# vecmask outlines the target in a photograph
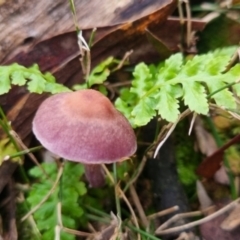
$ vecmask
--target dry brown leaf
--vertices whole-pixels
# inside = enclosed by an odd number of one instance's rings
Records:
[[[231,231],[236,229],[240,227],[240,205],[239,205],[235,207],[229,215],[221,224],[221,228],[226,231]]]
[[[29,47],[35,43],[43,40],[63,33],[69,31],[73,31],[75,28],[69,2],[64,0],[46,1],[17,1],[9,0],[0,5],[0,33],[0,61],[6,61],[21,51],[28,51]],[[76,10],[77,21],[81,29],[100,27],[113,26],[118,24],[122,24],[127,22],[131,24],[132,22],[156,12],[170,4],[172,4],[174,0],[145,0],[143,1],[139,0],[135,1],[129,0],[108,0],[100,1],[90,0],[84,1],[74,1]],[[169,13],[165,11],[166,16]]]
[[[212,135],[203,127],[203,123],[199,116],[197,117],[195,121],[194,130],[195,130],[196,138],[198,145],[199,148],[202,154],[209,156],[215,152],[218,148],[216,143]]]
[[[213,206],[213,203],[209,196],[208,195],[203,185],[200,181],[197,181],[196,187],[198,198],[200,205],[200,209],[203,210],[211,206],[212,204]]]

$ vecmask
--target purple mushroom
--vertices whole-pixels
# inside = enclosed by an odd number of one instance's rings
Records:
[[[97,187],[103,185],[105,181],[100,164],[108,164],[120,161],[125,158],[134,154],[136,150],[136,140],[134,132],[128,121],[119,111],[115,109],[109,99],[97,91],[88,89],[74,92],[61,93],[51,96],[42,103],[37,111],[33,121],[33,131],[36,137],[44,147],[53,153],[63,158],[74,161],[84,163],[86,176],[92,187]]]

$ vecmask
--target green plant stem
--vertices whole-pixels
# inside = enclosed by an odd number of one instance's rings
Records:
[[[1,107],[0,108],[0,115],[2,118],[2,122],[0,118],[0,124],[4,131],[7,135],[11,142],[14,146],[16,150],[16,151],[20,151],[20,150],[15,140],[11,134],[10,135],[11,126],[10,126],[6,117]]]
[[[86,217],[91,220],[93,220],[98,222],[107,223],[105,224],[110,224],[111,221],[105,218],[100,217],[92,214],[86,214]]]
[[[36,147],[31,148],[21,151],[20,151],[16,153],[11,155],[8,155],[4,158],[8,158],[4,160],[11,159],[27,154],[31,152],[34,152],[39,150],[42,149],[42,146],[38,146]]]
[[[233,199],[236,199],[238,195],[237,196],[237,192],[235,186],[234,176],[231,170],[230,165],[228,160],[224,155],[223,160],[224,165],[227,169],[227,174],[229,179],[230,185],[231,195]],[[216,142],[218,147],[221,147],[223,145],[222,141],[219,136],[218,132],[217,132],[214,124],[213,123],[211,118],[209,117],[207,117],[207,122],[210,127],[214,138]]]
[[[11,125],[9,124],[5,114],[4,113],[0,105],[0,126],[1,126],[3,130],[7,135],[14,147],[17,152],[20,152],[20,149],[16,141],[10,132],[11,130]],[[22,178],[26,183],[29,183],[29,180],[26,173],[25,172],[24,168],[20,165],[19,166],[19,171]]]
[[[100,216],[105,218],[109,218],[110,221],[111,217],[109,216],[110,215],[100,210],[88,205],[85,205],[84,207],[94,213],[99,215]]]
[[[118,189],[117,184],[118,186],[117,177],[117,164],[115,163],[113,163],[113,174],[114,178],[115,192],[116,210],[117,208],[117,215],[121,220],[121,209],[118,191]],[[120,230],[122,233],[122,229],[120,224]]]
[[[209,98],[210,100],[211,97],[219,92],[221,92],[221,91],[230,87],[234,85],[239,83],[239,81],[235,81],[237,82],[234,82],[227,84],[224,86],[209,94],[208,94],[207,98]]]
[[[144,231],[133,226],[129,224],[125,225],[132,230],[146,237],[147,237],[152,240],[160,240],[160,238],[158,238]]]
[[[95,35],[97,29],[95,28],[93,28],[93,29],[90,36],[88,44],[88,45],[91,49]]]

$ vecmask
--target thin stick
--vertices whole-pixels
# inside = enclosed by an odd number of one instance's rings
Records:
[[[154,232],[158,235],[163,235],[177,232],[182,231],[188,230],[188,229],[196,226],[207,222],[219,216],[233,208],[239,204],[240,200],[240,198],[238,198],[238,199],[232,202],[226,206],[222,208],[214,213],[206,217],[196,221],[187,224],[181,225],[183,226],[174,227],[169,229],[163,230],[159,230],[159,228]]]
[[[35,236],[36,234],[37,239],[42,239],[42,236],[33,217],[31,214],[27,220],[30,226],[30,227],[34,233]],[[22,202],[23,203],[24,201],[24,205],[28,205],[26,204],[26,200],[24,195],[20,190],[19,194],[20,202]]]
[[[133,221],[136,227],[139,229],[139,225],[137,219],[137,218],[133,209],[131,206],[130,202],[128,200],[125,195],[123,191],[119,188],[121,194],[123,199],[127,205],[132,215],[133,219]],[[140,234],[138,234],[137,237],[138,240],[141,240]]]
[[[120,82],[108,84],[113,88],[125,86],[127,86],[131,85],[132,81],[123,81],[125,82]]]
[[[55,182],[53,184],[52,188],[50,190],[40,202],[38,205],[37,205],[31,210],[23,217],[22,216],[21,221],[24,221],[36,211],[40,208],[43,203],[48,200],[48,199],[56,189],[56,188],[61,177],[63,172],[63,164],[61,164],[59,168],[57,176]]]
[[[28,153],[26,153],[29,157],[41,170],[45,176],[49,179],[49,176],[41,165],[36,158],[29,150],[25,144],[23,142],[20,137],[14,130],[10,130],[10,133],[11,135],[18,144],[23,150],[27,152]]]
[[[158,137],[161,141],[159,142],[154,154],[154,158],[156,158],[156,157],[158,153],[158,152],[164,143],[171,134],[175,128],[178,122],[183,119],[191,113],[190,109],[186,109],[185,111],[181,113],[175,123],[169,123],[165,128],[164,126],[160,133]],[[168,130],[169,128],[168,132],[165,132],[167,128]],[[164,137],[162,141],[161,138],[163,137]]]
[[[134,186],[132,185],[134,184],[131,184],[129,189],[130,191],[131,196],[134,203],[138,212],[140,218],[144,226],[145,227],[149,226],[149,222],[146,216],[141,203],[138,196]]]
[[[72,234],[76,236],[89,237],[94,236],[94,234],[92,233],[90,233],[79,231],[72,229],[67,228],[62,226],[61,229],[65,232]]]
[[[170,214],[179,210],[179,206],[174,206],[172,207],[159,212],[152,214],[146,217],[150,220],[152,220],[158,217],[160,217],[164,216],[168,214]]]
[[[177,124],[180,120],[180,116],[177,121],[173,123],[171,127],[164,138],[158,145],[154,153],[154,156],[152,157],[156,158],[158,153],[160,149],[169,137],[174,130],[177,125]]]
[[[130,186],[136,181],[142,172],[147,161],[147,157],[145,153],[141,161],[141,162],[138,167],[136,171],[135,172],[134,176],[132,178],[125,187],[123,191],[126,192],[126,191],[129,187]]]
[[[190,136],[195,122],[197,115],[198,114],[194,112],[193,115],[190,125],[189,131],[188,134]]]
[[[117,215],[119,218],[120,220],[121,218],[121,210],[119,196],[118,191],[118,187],[119,185],[117,181],[117,172],[116,165],[118,164],[114,163],[113,166],[114,179],[115,193],[115,199],[116,203]],[[122,227],[120,224],[119,229],[122,234]]]
[[[61,202],[58,202],[57,207],[57,223],[58,223],[55,228],[55,240],[58,240],[58,236],[60,236],[60,232],[63,231],[64,231],[71,234],[78,236],[89,237],[89,236],[93,236],[95,234],[79,231],[64,227],[62,221],[61,212],[63,211],[61,210],[62,208]]]
[[[201,216],[204,213],[201,211],[193,211],[195,212],[180,213],[175,215],[162,224],[158,229],[158,230],[162,230],[166,228],[176,222],[181,219],[186,218]]]
[[[132,215],[133,219],[133,221],[136,227],[139,228],[139,224],[138,223],[137,218],[134,211],[131,206],[131,205],[125,195],[125,194],[117,184],[117,188],[119,192],[119,194],[120,194],[127,205]],[[109,178],[112,183],[114,184],[114,180],[112,176],[107,168],[103,163],[102,166],[105,172]],[[136,239],[141,240],[140,234],[137,234],[138,238]]]
[[[122,68],[122,67],[127,59],[133,52],[133,50],[129,50],[131,51],[126,52],[121,60],[116,68],[113,69],[112,72],[116,71]]]
[[[187,39],[186,38],[187,42],[186,40],[187,44],[188,49],[191,45],[192,39],[192,33],[191,35],[192,28],[191,15],[191,11],[190,7],[189,0],[184,0],[186,9],[187,21],[187,37],[186,35]]]

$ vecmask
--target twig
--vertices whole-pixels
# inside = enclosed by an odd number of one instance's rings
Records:
[[[136,181],[142,172],[147,161],[147,157],[146,154],[144,154],[140,164],[139,165],[136,171],[135,172],[134,176],[132,177],[125,187],[123,191],[126,192],[130,185],[131,186]]]
[[[61,228],[63,231],[74,235],[77,236],[87,237],[94,236],[94,234],[92,233],[90,233],[79,231],[72,229],[67,228],[63,226]]]
[[[164,216],[168,214],[170,214],[179,210],[179,206],[174,206],[172,207],[159,212],[152,214],[146,217],[150,220],[155,219],[155,218]]]
[[[116,68],[113,69],[112,72],[117,71],[117,70],[121,69],[124,64],[126,60],[133,52],[133,50],[129,50],[131,51],[126,52],[121,60]]]
[[[184,218],[195,217],[200,216],[204,213],[201,211],[193,211],[195,212],[180,213],[175,215],[162,224],[158,229],[158,231],[166,229],[166,228],[179,220]]]
[[[138,212],[140,218],[145,228],[149,226],[149,222],[146,216],[141,203],[138,196],[134,186],[132,185],[134,184],[131,184],[129,189],[130,191],[131,196],[134,203]]]
[[[186,42],[186,44],[188,49],[191,47],[192,41],[194,34],[192,34],[192,26],[191,15],[191,11],[190,7],[189,0],[179,0],[178,3],[178,8],[180,23],[182,26],[182,31],[181,35],[182,41],[182,47],[181,45],[182,49]],[[186,34],[186,39],[185,41],[184,27],[183,29],[185,22],[183,10],[182,4],[185,3],[187,27]]]
[[[155,159],[160,149],[166,141],[171,134],[175,128],[178,122],[184,118],[192,112],[188,109],[187,109],[182,113],[180,114],[177,120],[173,123],[169,123],[167,126],[167,128],[169,128],[168,132],[166,133],[163,132],[165,129],[160,132],[158,139],[162,137],[161,136],[165,134],[164,138],[159,142],[157,147],[154,153],[154,157]]]
[[[132,215],[133,219],[133,221],[136,227],[139,228],[139,224],[138,223],[137,218],[134,211],[131,206],[131,205],[126,197],[125,193],[121,190],[121,189],[117,184],[117,190],[119,191],[119,195],[120,194],[127,205]],[[112,183],[114,184],[114,179],[107,168],[103,163],[102,166],[105,172],[109,178]],[[139,234],[138,233],[138,238],[136,239],[141,240],[141,238]]]
[[[26,153],[33,162],[40,168],[43,173],[49,180],[50,177],[49,176],[41,165],[36,158],[29,150],[25,144],[23,142],[20,137],[14,130],[10,130],[10,133],[11,135],[22,149],[25,151],[26,151]]]
[[[184,0],[186,9],[187,21],[187,33],[186,40],[188,49],[190,47],[192,43],[193,35],[191,34],[192,30],[191,12],[189,1],[190,0]]]
[[[80,58],[80,62],[82,67],[82,71],[84,75],[86,81],[88,84],[88,78],[90,73],[91,63],[90,49],[82,34],[82,31],[81,31],[77,21],[76,13],[75,4],[73,0],[69,0],[70,5],[74,23],[77,34],[78,39],[78,43],[81,57]],[[90,39],[91,41],[93,40],[91,39]]]
[[[62,175],[63,171],[63,167],[64,163],[63,162],[60,166],[55,182],[54,182],[52,187],[49,192],[45,195],[38,205],[37,205],[31,210],[23,217],[22,217],[21,221],[24,221],[31,215],[40,208],[43,203],[48,200],[48,199],[52,194],[55,190]]]
[[[190,125],[189,131],[188,134],[190,136],[195,122],[197,115],[198,114],[194,112],[193,115]]]
[[[139,229],[139,225],[134,211],[133,208],[132,208],[130,203],[126,197],[123,191],[119,188],[119,190],[121,194],[123,199],[127,205],[132,215],[133,221],[136,227]],[[141,240],[140,234],[138,234],[137,237],[138,240]]]
[[[125,86],[127,86],[131,85],[132,81],[126,81],[122,82],[112,83],[109,85],[113,88]]]
[[[89,233],[75,230],[73,229],[67,228],[63,226],[61,214],[62,210],[61,211],[62,207],[61,202],[58,202],[57,207],[57,223],[58,223],[55,228],[55,240],[59,240],[58,236],[61,236],[59,235],[61,231],[61,230],[68,233],[72,234],[76,236],[80,236],[87,237],[95,235],[93,233]]]
[[[163,226],[162,228],[163,225],[154,232],[158,235],[163,235],[177,232],[182,231],[188,230],[188,229],[196,226],[207,222],[219,216],[233,208],[239,204],[240,200],[240,198],[238,198],[238,199],[232,202],[226,206],[222,208],[214,213],[206,217],[196,221],[176,227],[170,228],[171,229],[162,230]],[[195,213],[195,214],[198,212],[192,212]],[[196,216],[194,214],[192,215]]]
[[[164,138],[158,145],[154,153],[154,156],[153,156],[155,159],[160,149],[163,145],[174,130],[177,125],[177,124],[180,120],[180,116],[177,120],[177,121],[174,122]]]

